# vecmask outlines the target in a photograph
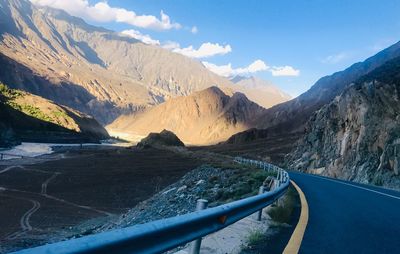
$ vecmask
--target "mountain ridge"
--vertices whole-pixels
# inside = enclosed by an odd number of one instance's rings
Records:
[[[242,93],[235,93],[231,96],[227,95],[219,88],[214,86],[194,93],[188,96],[176,97],[136,115],[126,115],[119,118],[113,123],[106,128],[111,131],[126,132],[145,136],[152,132],[159,132],[165,129],[172,131],[182,140],[188,144],[202,145],[216,143],[224,140],[233,134],[256,125],[258,118],[265,109],[250,100]]]

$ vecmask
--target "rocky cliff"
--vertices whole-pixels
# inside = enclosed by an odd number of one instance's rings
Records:
[[[289,167],[308,172],[321,174],[348,180],[385,186],[398,189],[400,185],[400,64],[400,57],[390,61],[354,82],[339,96],[330,103],[315,113],[307,124],[305,136],[296,145],[295,151],[287,156],[287,161]]]

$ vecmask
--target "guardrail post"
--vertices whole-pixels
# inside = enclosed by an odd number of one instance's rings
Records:
[[[257,217],[257,221],[261,221],[262,215],[262,210],[264,209],[260,209],[258,212]],[[264,193],[264,186],[260,186],[259,189],[259,193],[258,193],[259,195]]]
[[[200,252],[201,242],[202,238],[198,238],[191,243],[190,254],[199,254]],[[206,209],[208,205],[208,201],[204,199],[199,199],[198,201],[197,199],[196,211],[198,211]]]

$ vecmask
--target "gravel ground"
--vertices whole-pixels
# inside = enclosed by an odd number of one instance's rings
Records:
[[[148,222],[155,220],[171,217],[191,212],[195,210],[197,200],[201,198],[209,200],[209,207],[217,205],[217,200],[220,196],[219,191],[224,187],[218,182],[224,182],[235,173],[233,170],[223,170],[206,165],[202,165],[183,176],[179,181],[168,186],[152,197],[140,203],[127,213],[123,215],[117,220],[102,227],[99,231],[104,231],[116,228],[120,228]],[[219,179],[217,183],[214,179]]]

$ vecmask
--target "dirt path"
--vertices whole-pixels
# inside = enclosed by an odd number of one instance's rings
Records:
[[[67,201],[63,199],[59,198],[46,194],[38,193],[29,191],[25,191],[16,189],[1,187],[3,191],[9,191],[13,192],[26,193],[30,194],[37,195],[50,199],[69,205],[76,207],[93,211],[104,215],[111,216],[114,214],[108,212],[97,209],[93,207],[82,205],[77,204],[72,202]],[[15,196],[11,196],[9,197],[13,197]]]
[[[15,166],[14,164],[14,166],[10,166],[5,168],[6,169],[0,170],[0,174],[4,173],[14,168],[19,168],[24,169],[24,167],[19,165]]]
[[[0,194],[2,196],[13,198],[30,202],[33,204],[33,207],[31,208],[21,216],[20,221],[21,230],[12,233],[5,237],[6,239],[11,240],[15,239],[19,237],[26,232],[31,231],[34,229],[30,223],[30,219],[33,214],[38,210],[40,209],[41,205],[37,200],[19,197],[18,197],[11,195],[4,194]]]
[[[59,198],[46,194],[38,194],[45,197],[62,203],[84,209],[90,210],[104,215],[111,216],[114,214],[108,212],[97,209],[93,207],[82,205],[77,204],[67,201],[63,199]]]
[[[21,217],[20,222],[21,227],[23,231],[29,231],[33,229],[29,221],[30,218],[40,207],[41,206],[39,202],[35,200],[28,200],[33,203],[33,207],[29,210]]]
[[[58,172],[56,172],[44,182],[42,183],[41,190],[41,194],[43,195],[47,195],[47,187],[50,182],[51,181],[57,177],[60,173]]]

